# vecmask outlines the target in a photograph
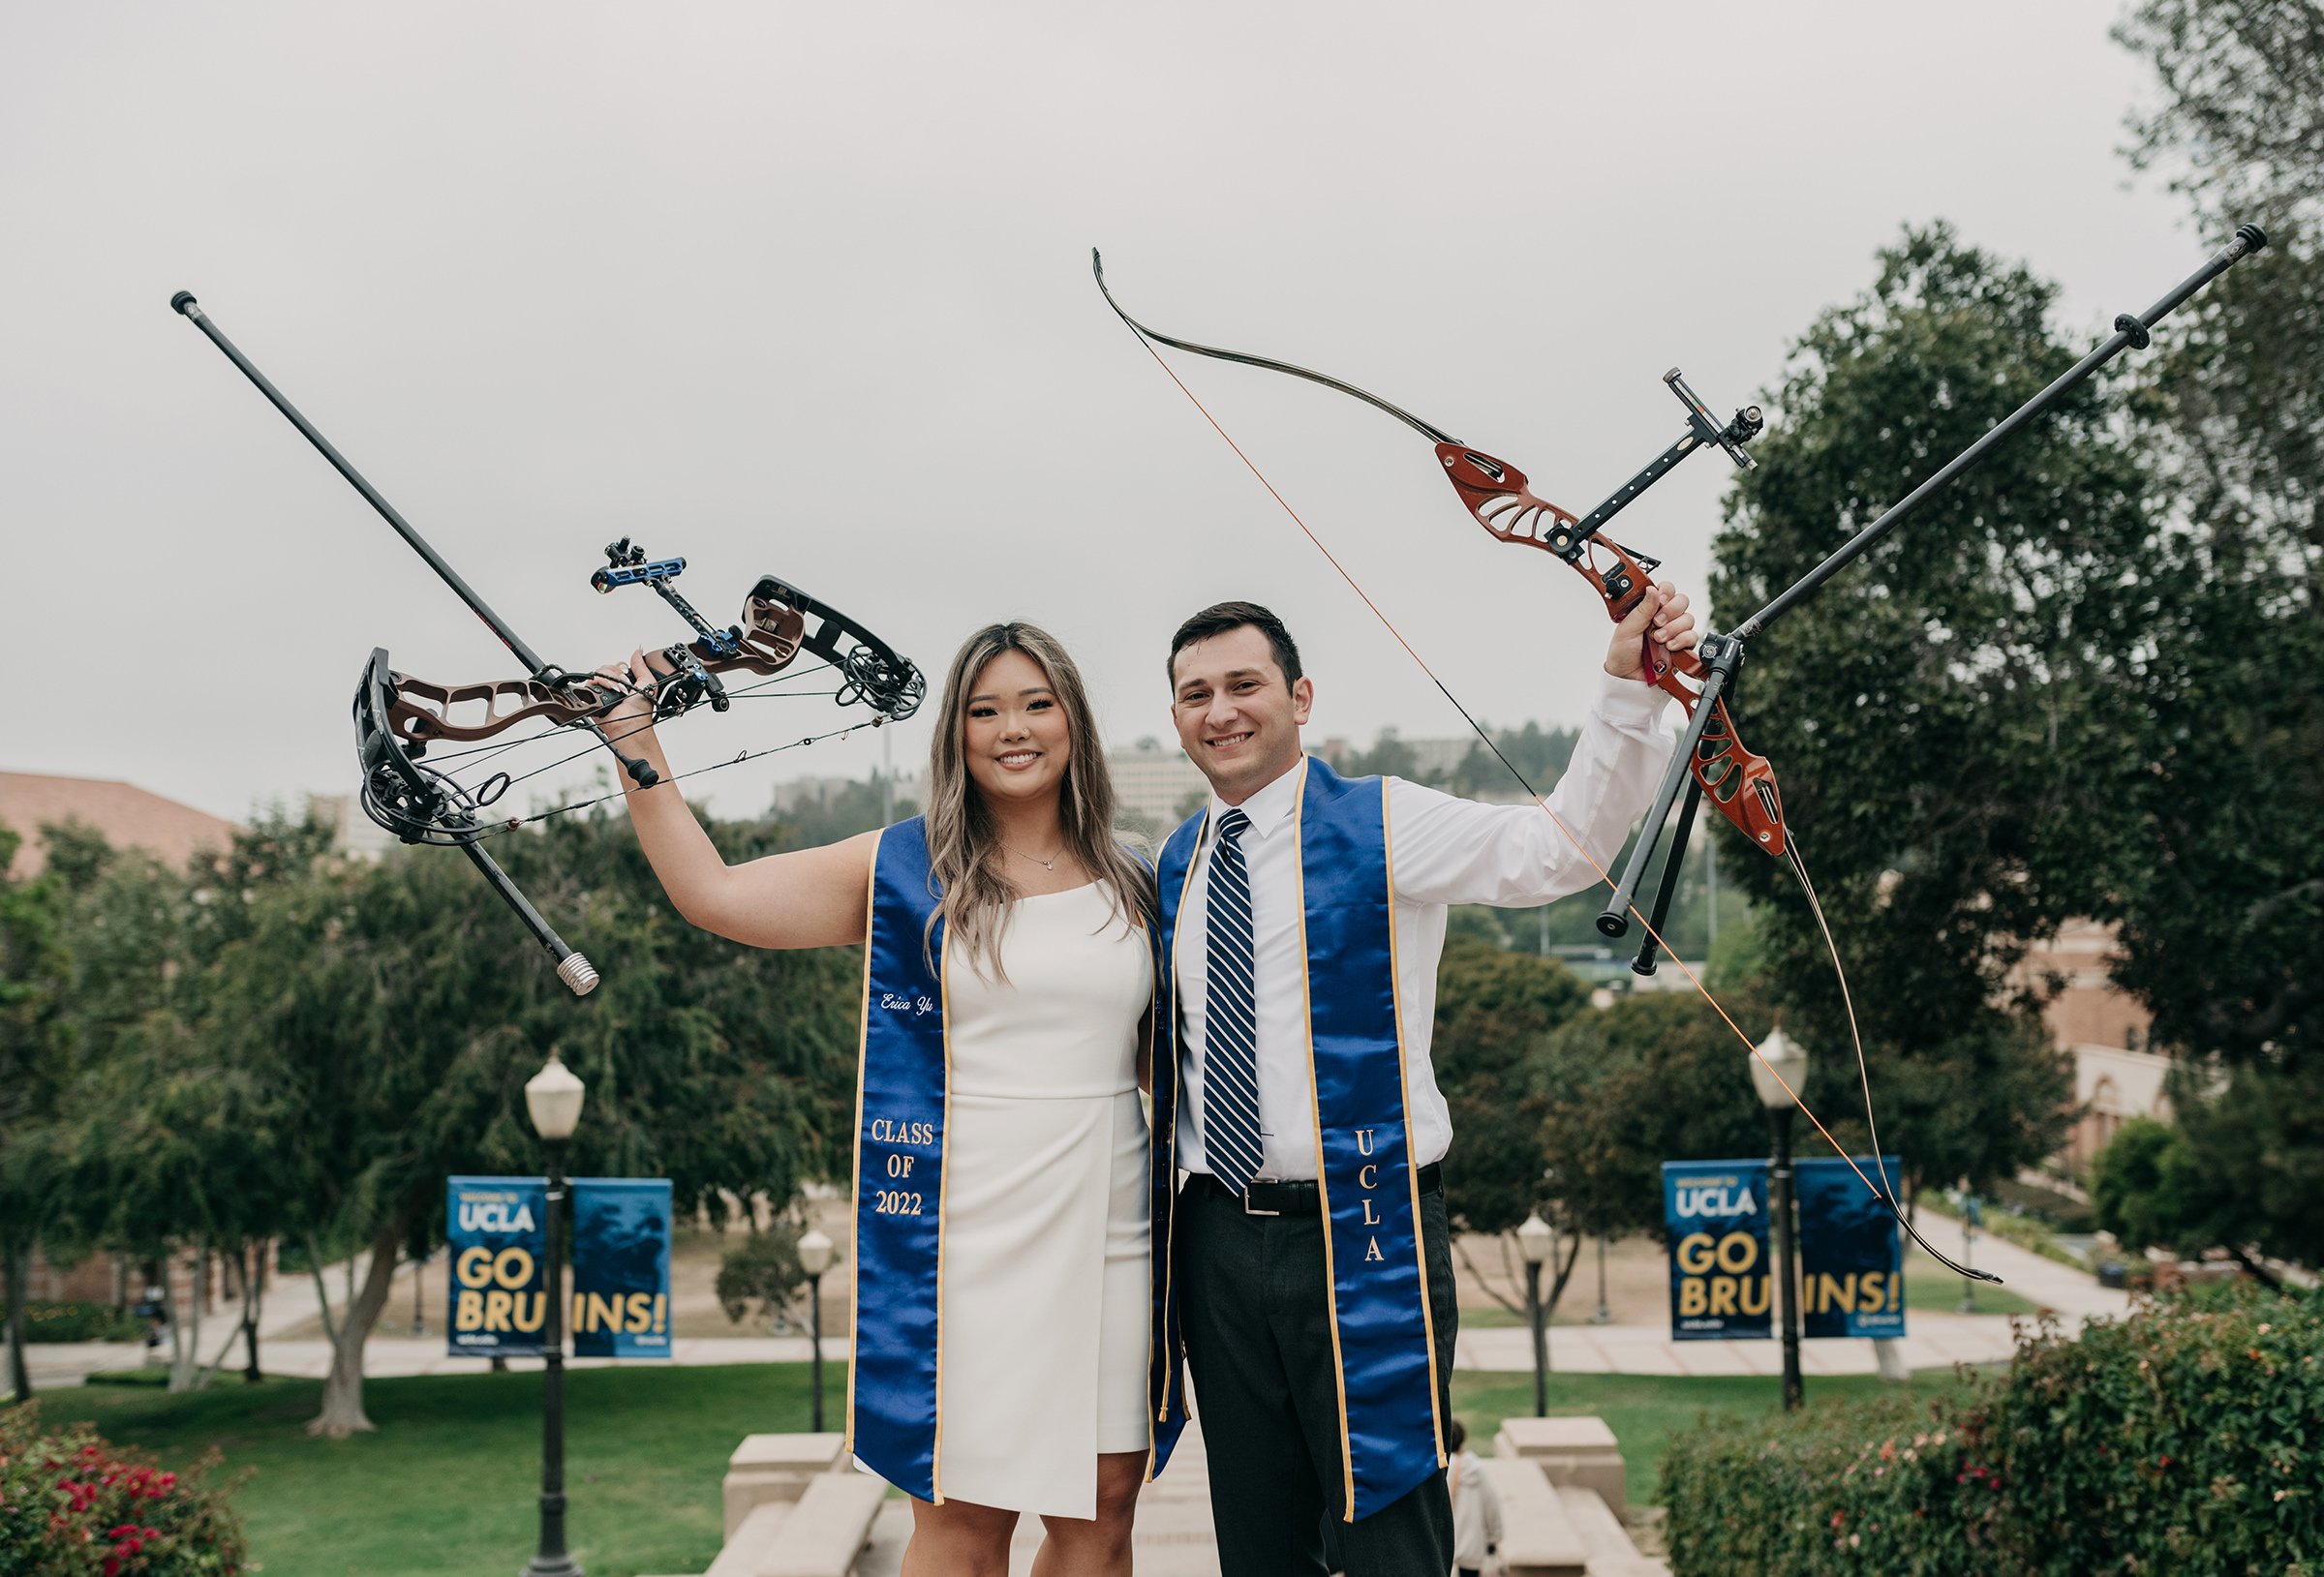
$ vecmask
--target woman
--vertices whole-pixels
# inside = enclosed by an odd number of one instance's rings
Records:
[[[1041,1514],[1048,1536],[1034,1569],[1041,1577],[1129,1573],[1131,1519],[1153,1441],[1148,1417],[1148,1136],[1138,1099],[1152,1026],[1151,872],[1112,834],[1113,789],[1079,672],[1053,637],[1025,623],[980,629],[953,660],[937,716],[928,814],[877,833],[728,866],[681,799],[639,694],[606,720],[663,778],[627,797],[637,837],[677,909],[691,924],[745,944],[778,949],[866,944],[865,1021],[857,1137],[856,1338],[848,1423],[858,1458],[915,1497],[904,1577],[1004,1572],[1018,1515]],[[643,686],[649,672],[642,652],[606,673]]]

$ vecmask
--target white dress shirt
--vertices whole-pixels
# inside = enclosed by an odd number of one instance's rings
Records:
[[[1386,785],[1394,892],[1395,953],[1407,1079],[1407,1111],[1414,1165],[1442,1160],[1452,1138],[1449,1110],[1435,1081],[1430,1055],[1437,972],[1452,903],[1539,906],[1590,887],[1618,852],[1632,826],[1648,808],[1676,740],[1661,720],[1667,695],[1636,681],[1605,678],[1566,770],[1547,800],[1556,821],[1536,804],[1481,804],[1392,776]],[[1265,1153],[1262,1177],[1309,1180],[1316,1176],[1315,1105],[1302,1007],[1298,840],[1292,816],[1300,765],[1255,792],[1241,804],[1251,823],[1241,836],[1251,894],[1257,1029],[1257,1084]],[[1177,1165],[1189,1171],[1208,1171],[1203,1141],[1208,876],[1219,819],[1229,807],[1215,797],[1177,922],[1175,965],[1179,991],[1183,1086],[1177,1137]],[[1586,859],[1559,824],[1589,846]]]

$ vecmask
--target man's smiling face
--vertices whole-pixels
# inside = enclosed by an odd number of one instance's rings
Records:
[[[1235,805],[1295,766],[1300,757],[1300,728],[1308,720],[1314,687],[1306,677],[1288,684],[1265,634],[1254,625],[1240,625],[1184,647],[1173,659],[1174,721],[1184,751],[1204,773],[1222,801]]]

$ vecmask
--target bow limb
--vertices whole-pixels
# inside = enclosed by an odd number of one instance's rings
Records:
[[[1347,394],[1391,415],[1439,444],[1458,444],[1449,434],[1385,400],[1344,380],[1287,362],[1177,339],[1152,330],[1131,318],[1112,295],[1105,279],[1100,253],[1092,247],[1092,270],[1098,288],[1110,308],[1142,339],[1199,355],[1282,373]]]
[[[764,606],[781,606],[799,619],[798,645],[836,667],[843,680],[835,699],[843,705],[862,701],[894,721],[911,716],[925,698],[926,681],[919,668],[859,622],[792,586],[770,576],[761,579],[747,603],[746,615]]]

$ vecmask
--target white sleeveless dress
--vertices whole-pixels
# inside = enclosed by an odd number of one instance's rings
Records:
[[[1097,884],[1017,901],[1001,936],[1005,986],[947,955],[945,969],[951,1037],[950,1131],[944,1190],[943,1311],[938,1484],[944,1499],[1081,1520],[1095,1517],[1095,1455],[1147,1449],[1148,1255],[1148,1131],[1139,1099],[1135,1056],[1154,985],[1146,933],[1109,912],[1108,888]]]

